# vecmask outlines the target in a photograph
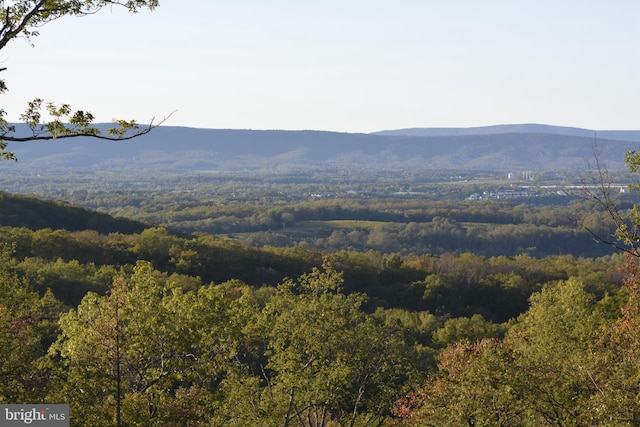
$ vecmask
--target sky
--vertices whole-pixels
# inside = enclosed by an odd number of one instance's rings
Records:
[[[117,7],[108,8],[93,16],[62,19],[42,27],[32,46],[19,38],[0,52],[0,66],[9,68],[2,73],[9,88],[2,101],[9,119],[16,121],[28,102],[37,97],[56,104],[69,103],[73,108],[91,111],[99,123],[119,119],[135,119],[142,124],[171,115],[165,125],[205,128],[317,130],[367,133],[382,130],[422,127],[466,127],[524,123],[538,123],[601,130],[640,130],[640,1],[634,0],[328,0],[161,0],[159,9],[131,14]]]

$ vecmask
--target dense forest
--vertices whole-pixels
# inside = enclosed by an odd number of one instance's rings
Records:
[[[632,264],[610,248],[605,256],[589,257],[529,249],[505,255],[459,250],[400,250],[349,245],[347,236],[354,231],[328,234],[336,246],[297,244],[279,246],[250,244],[233,233],[195,233],[103,214],[63,202],[47,202],[31,197],[3,194],[0,204],[2,256],[2,350],[0,398],[3,402],[70,402],[73,425],[96,425],[181,426],[215,425],[314,426],[449,425],[556,425],[558,421],[583,426],[589,404],[598,405],[600,419],[611,413],[612,425],[624,425],[620,400],[630,392],[618,387],[630,359],[614,359],[616,372],[605,368],[614,350],[634,345],[621,329],[633,320],[634,278],[620,268]],[[473,224],[486,230],[515,220],[530,227],[547,226],[550,239],[572,239],[574,245],[602,247],[590,239],[581,240],[568,218],[576,205],[549,207],[497,201],[479,203],[336,199],[294,203],[262,210],[274,228],[289,213],[299,221],[325,221],[325,227],[336,227],[334,221],[404,224],[406,236],[423,233],[422,241],[441,241],[458,224]],[[498,240],[506,247],[521,247],[516,224]],[[568,372],[577,362],[585,366],[579,379]],[[221,218],[234,204],[209,210]],[[601,218],[591,207],[589,212],[586,218],[595,223]],[[245,203],[247,217],[254,215],[258,207]],[[442,222],[440,235],[427,225]],[[583,348],[591,348],[592,359],[581,353]]]

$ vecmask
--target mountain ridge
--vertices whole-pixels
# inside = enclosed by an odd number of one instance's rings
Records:
[[[478,128],[421,128],[371,133],[349,133],[313,130],[297,130],[208,129],[171,126],[162,126],[134,140],[104,143],[88,137],[9,144],[9,148],[21,161],[10,168],[17,173],[24,173],[55,169],[138,170],[182,173],[200,170],[225,171],[292,171],[319,169],[344,170],[401,170],[412,169],[509,170],[513,169],[548,170],[585,169],[597,146],[602,162],[612,169],[623,169],[625,153],[636,148],[635,131],[591,131],[584,129],[531,124],[527,125],[501,125]],[[415,135],[415,133],[432,133],[428,135]]]

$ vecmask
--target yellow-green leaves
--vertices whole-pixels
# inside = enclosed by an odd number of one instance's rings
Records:
[[[115,139],[120,140],[133,138],[149,132],[155,125],[151,124],[141,131],[135,121],[118,120],[114,119],[115,126],[108,129],[106,135],[102,135],[98,128],[93,125],[94,117],[91,113],[84,110],[73,111],[70,105],[64,104],[57,106],[51,103],[46,104],[46,112],[49,116],[45,121],[42,112],[43,99],[37,98],[28,103],[26,110],[20,115],[20,119],[31,129],[31,135],[15,135],[15,128],[9,125],[5,118],[6,112],[0,109],[0,160],[16,160],[14,154],[6,150],[7,142],[20,141],[45,140],[83,136],[111,140]],[[52,21],[69,16],[83,16],[93,14],[106,7],[121,6],[134,13],[144,8],[154,10],[160,3],[156,0],[133,0],[123,1],[101,0],[48,0],[44,1],[18,0],[9,2],[0,2],[0,51],[15,38],[23,38],[30,41],[39,34],[37,29]],[[4,80],[0,80],[0,94],[7,92],[7,86]],[[0,68],[3,72],[6,68]]]
[[[278,292],[268,303],[263,311],[264,329],[269,338],[267,350],[268,361],[266,368],[274,402],[283,416],[276,422],[283,425],[328,425],[329,420],[339,420],[339,425],[354,425],[358,422],[382,422],[390,413],[394,397],[398,396],[407,377],[414,371],[415,363],[410,357],[411,351],[403,341],[404,336],[392,327],[379,322],[359,309],[364,298],[359,295],[346,295],[341,292],[342,275],[325,262],[324,270],[316,269],[295,281],[289,280],[278,288]],[[313,419],[318,424],[309,424],[308,419]]]

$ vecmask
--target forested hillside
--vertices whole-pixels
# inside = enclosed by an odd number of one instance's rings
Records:
[[[69,231],[92,230],[105,234],[112,232],[130,233],[143,231],[145,224],[122,218],[115,218],[107,214],[88,210],[62,202],[49,202],[30,197],[23,197],[0,193],[0,225],[12,227],[25,227],[33,230],[45,228],[64,229]]]
[[[220,235],[175,233],[165,228],[111,219],[114,229],[101,229],[103,215],[65,205],[4,194],[0,206],[24,222],[2,226],[2,318],[0,332],[3,342],[0,400],[13,402],[58,401],[71,403],[73,425],[112,425],[118,413],[127,425],[265,425],[380,425],[393,420],[406,424],[421,419],[435,400],[418,400],[426,377],[449,369],[450,353],[481,345],[473,354],[483,358],[489,343],[514,342],[520,328],[526,327],[538,301],[554,289],[573,288],[570,298],[584,294],[584,304],[600,313],[596,325],[613,327],[629,294],[621,290],[623,257],[617,254],[596,258],[578,258],[567,254],[537,258],[525,252],[515,256],[484,256],[468,252],[410,253],[347,249],[323,251],[298,245],[286,247],[251,247]],[[497,215],[508,217],[509,209],[487,209],[484,220]],[[55,218],[74,217],[74,227],[63,221],[56,227]],[[306,206],[321,215],[327,204]],[[537,425],[537,407],[531,407],[531,425]],[[479,219],[480,211],[466,213]],[[444,204],[441,209],[457,212]]]

